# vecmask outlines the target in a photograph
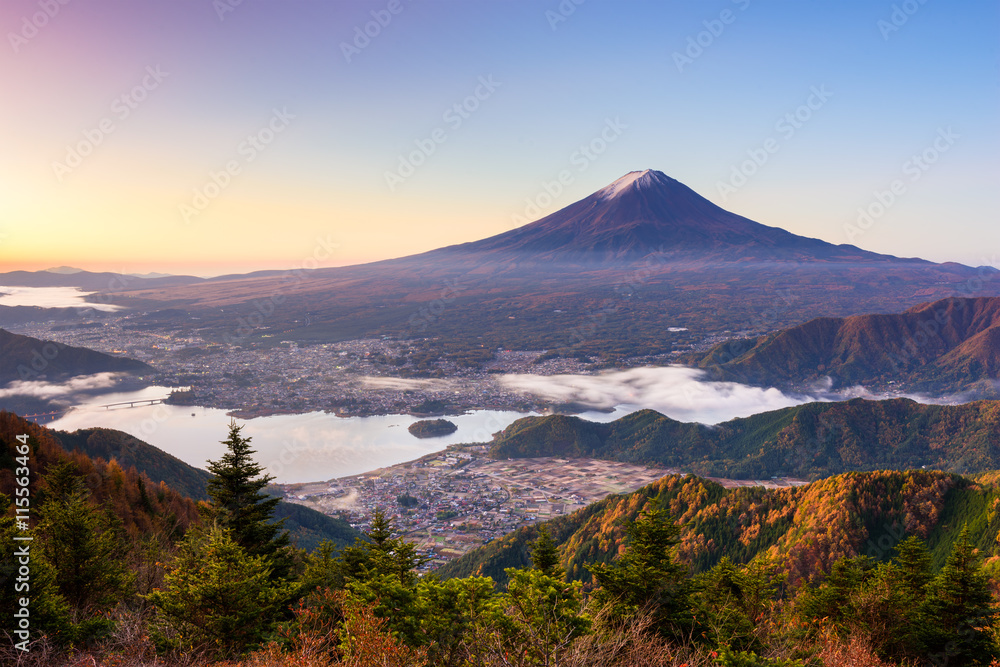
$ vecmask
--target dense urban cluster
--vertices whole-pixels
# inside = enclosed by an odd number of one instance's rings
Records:
[[[415,377],[411,357],[421,354],[414,342],[383,338],[308,345],[287,341],[266,345],[231,345],[208,342],[192,329],[158,330],[132,325],[133,316],[121,316],[83,325],[33,324],[10,328],[20,334],[119,355],[125,355],[148,363],[159,372],[149,380],[169,387],[189,387],[190,391],[174,395],[174,402],[224,409],[241,418],[321,410],[344,416],[405,413],[426,414],[478,409],[533,411],[547,406],[545,400],[513,390],[499,381],[499,376],[510,373],[529,373],[540,375],[589,372],[594,366],[576,358],[546,357],[543,351],[492,350],[488,360],[474,366],[461,365],[445,359],[433,361],[433,377]],[[675,357],[665,355],[652,362],[667,363]],[[428,405],[445,409],[427,410]]]

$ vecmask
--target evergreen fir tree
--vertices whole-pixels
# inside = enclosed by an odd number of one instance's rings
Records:
[[[969,538],[967,525],[954,544],[943,568],[930,585],[926,617],[932,625],[932,640],[927,643],[930,655],[946,660],[948,665],[988,664],[998,653],[995,637],[997,616],[989,586],[989,581],[982,570],[980,561]]]
[[[280,609],[291,593],[293,586],[285,582],[275,582],[270,570],[271,559],[250,555],[233,540],[230,531],[213,525],[207,533],[200,530],[192,530],[179,545],[178,554],[170,564],[164,578],[164,589],[155,591],[147,597],[156,608],[159,626],[154,628],[154,640],[163,648],[178,648],[186,651],[201,650],[223,657],[239,654],[263,641],[276,624]],[[163,632],[170,627],[174,632]]]
[[[263,556],[272,559],[273,575],[282,579],[288,575],[291,565],[291,559],[287,552],[290,542],[287,532],[282,530],[281,522],[273,522],[273,513],[280,499],[261,492],[274,477],[263,473],[265,469],[253,459],[254,450],[250,446],[250,437],[241,436],[242,426],[237,425],[235,420],[230,423],[228,438],[222,442],[229,450],[217,461],[209,461],[208,470],[215,476],[208,482],[207,491],[211,499],[211,519],[231,532],[233,540],[251,556]]]
[[[45,495],[38,512],[39,547],[46,561],[55,567],[55,583],[60,593],[72,607],[79,621],[97,612],[111,608],[131,591],[135,576],[126,565],[125,560],[128,550],[119,518],[108,511],[92,505],[88,499],[89,493],[74,465],[70,462],[53,465],[45,476]]]
[[[46,560],[43,554],[35,550],[30,544],[39,544],[37,530],[33,532],[34,542],[14,540],[25,535],[24,531],[17,528],[14,516],[10,514],[11,499],[0,492],[0,548],[6,556],[0,560],[0,608],[8,611],[0,619],[0,634],[5,633],[17,643],[18,639],[15,630],[19,629],[18,620],[12,615],[20,606],[20,599],[28,597],[32,636],[42,632],[47,633],[58,642],[70,640],[70,606],[56,588],[56,569]],[[20,566],[18,552],[24,549],[26,544],[29,555],[30,578],[18,579]]]
[[[624,554],[612,565],[598,564],[587,566],[600,586],[594,593],[594,602],[606,610],[611,624],[626,624],[642,611],[652,611],[655,627],[666,637],[679,637],[687,635],[691,628],[690,582],[686,570],[675,558],[675,550],[679,542],[679,528],[656,498],[649,509],[633,523],[627,526],[628,545]]]
[[[390,628],[410,646],[418,646],[421,640],[420,619],[421,614],[420,603],[417,596],[417,578],[416,569],[428,559],[417,555],[415,545],[397,537],[392,537],[393,529],[391,520],[380,508],[376,508],[366,540],[359,538],[353,546],[345,548],[341,555],[341,579],[345,588],[356,598],[375,605],[374,609],[377,616],[388,619]]]
[[[589,631],[591,621],[583,613],[582,583],[578,582],[566,582],[548,575],[537,568],[507,568],[508,583],[506,592],[497,597],[494,607],[494,616],[492,624],[497,629],[494,655],[510,656],[521,655],[523,660],[513,664],[534,665],[559,665],[575,639]],[[505,660],[496,664],[510,663]]]
[[[534,568],[541,571],[545,575],[559,579],[563,578],[565,574],[560,562],[557,546],[545,526],[539,526],[538,531],[538,537],[533,544],[531,551],[531,559]]]
[[[915,536],[910,536],[896,546],[896,555],[892,560],[901,570],[901,578],[906,587],[907,593],[921,597],[926,594],[926,588],[933,579],[932,564],[931,556],[923,541]]]
[[[381,509],[376,507],[369,530],[365,534],[367,539],[358,538],[353,546],[345,548],[341,554],[342,572],[342,580],[346,582],[351,580],[364,581],[378,574],[394,574],[404,586],[412,587],[416,580],[415,569],[427,561],[427,558],[416,555],[416,546],[400,538],[392,538],[392,522]]]

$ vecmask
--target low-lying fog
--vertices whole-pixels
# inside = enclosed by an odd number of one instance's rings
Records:
[[[787,393],[775,388],[760,388],[732,382],[707,381],[703,370],[677,366],[664,367],[646,367],[588,375],[573,374],[559,375],[507,375],[500,380],[511,389],[556,402],[579,404],[597,410],[614,410],[613,417],[640,409],[653,409],[679,421],[715,424],[732,419],[815,401],[836,401],[854,398],[884,399],[890,396],[873,394],[861,386],[831,391],[829,384],[816,387],[808,393]],[[937,399],[914,395],[904,395],[921,403],[951,403],[952,399]]]
[[[96,292],[85,292],[75,287],[35,287],[13,286],[0,286],[0,305],[7,306],[30,306],[44,308],[92,308],[97,310],[110,312],[120,310],[119,306],[103,303],[96,303],[88,302],[84,299]]]
[[[458,431],[446,437],[418,440],[406,431],[417,418],[406,415],[343,418],[319,412],[238,420],[246,425],[244,434],[252,436],[258,459],[279,482],[317,481],[364,472],[383,466],[404,462],[460,442],[483,442],[526,413],[482,410],[448,418],[458,426]],[[703,371],[681,367],[655,367],[606,372],[592,375],[507,375],[498,379],[510,389],[539,396],[555,402],[580,404],[594,410],[579,415],[586,419],[606,422],[638,409],[651,408],[678,420],[715,424],[726,420],[818,400],[842,400],[855,397],[880,398],[859,387],[835,392],[819,386],[814,393],[792,395],[773,388],[757,388],[736,383],[705,381]],[[216,459],[225,451],[220,442],[226,435],[229,419],[224,409],[156,404],[130,408],[119,406],[107,409],[106,404],[164,398],[172,389],[155,386],[128,392],[115,391],[116,377],[107,373],[76,378],[64,383],[16,382],[0,389],[0,399],[17,394],[48,399],[74,409],[44,425],[61,430],[98,427],[120,429],[195,466],[204,467],[208,459]],[[384,378],[367,384],[391,390],[422,388],[431,392],[454,387],[452,380],[417,380]],[[909,396],[923,402],[950,402],[946,400]]]

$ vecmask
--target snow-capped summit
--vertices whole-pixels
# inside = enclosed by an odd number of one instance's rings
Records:
[[[595,193],[599,198],[604,199],[616,197],[629,190],[630,186],[639,189],[653,188],[657,186],[668,186],[678,183],[658,170],[647,169],[640,171],[632,171]]]
[[[836,246],[816,239],[801,237],[779,228],[763,225],[720,208],[682,183],[659,171],[648,169],[630,172],[587,197],[526,225],[490,238],[433,251],[454,258],[464,253],[480,262],[489,257],[499,262],[527,261],[582,263],[632,261],[652,253],[691,260],[743,261],[773,259],[804,261],[832,258],[875,261],[882,257],[853,247]]]

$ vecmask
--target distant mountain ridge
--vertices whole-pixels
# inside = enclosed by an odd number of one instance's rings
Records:
[[[562,356],[593,355],[616,359],[678,350],[684,328],[693,336],[739,332],[758,335],[821,316],[839,317],[866,312],[894,312],[926,301],[954,296],[1000,296],[1000,270],[888,256],[799,236],[728,212],[661,172],[648,170],[628,174],[591,195],[517,229],[480,240],[368,264],[311,270],[267,271],[168,285],[139,280],[114,294],[114,304],[145,312],[138,324],[153,329],[192,327],[209,342],[272,346],[283,340],[318,343],[384,336],[411,341],[428,353],[460,363],[486,358],[494,349],[547,350]],[[317,239],[317,252],[329,252],[329,239]]]
[[[0,286],[41,287],[75,287],[90,291],[118,291],[136,289],[140,287],[158,287],[183,285],[200,282],[205,280],[196,276],[155,274],[138,275],[109,272],[93,272],[70,267],[55,267],[40,271],[27,271],[21,270],[0,273]]]
[[[927,405],[903,398],[877,401],[858,399],[842,402],[810,403],[731,420],[713,426],[675,421],[653,410],[641,410],[604,424],[561,415],[521,418],[494,436],[489,453],[496,458],[542,457],[586,457],[669,466],[699,475],[743,479],[766,479],[775,475],[811,479],[852,471],[931,468],[970,475],[1000,468],[1000,401],[980,401],[959,405]]]
[[[939,393],[973,391],[983,396],[1000,395],[1000,297],[951,298],[916,306],[902,313],[861,315],[844,318],[821,318],[757,339],[722,343],[703,355],[692,355],[689,359],[693,365],[710,371],[713,379],[729,380],[762,386],[783,386],[830,377],[837,387],[876,382],[904,382],[914,390],[935,390]]]

